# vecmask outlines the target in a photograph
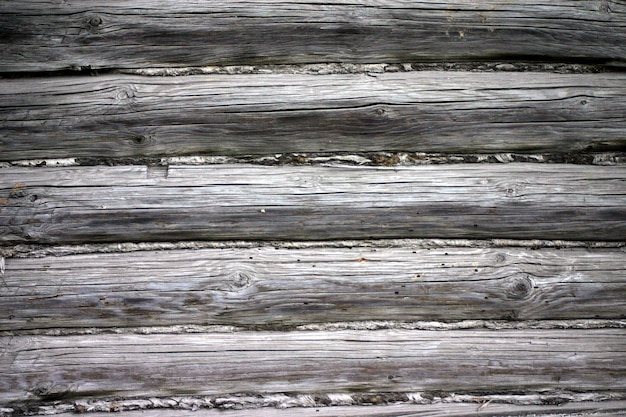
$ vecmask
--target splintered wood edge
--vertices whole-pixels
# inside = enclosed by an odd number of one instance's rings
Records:
[[[217,249],[238,248],[256,248],[269,247],[294,249],[325,248],[407,248],[411,249],[428,248],[462,247],[473,248],[497,248],[516,247],[536,250],[544,248],[576,248],[603,249],[626,248],[626,241],[606,241],[544,240],[487,239],[483,240],[461,239],[379,239],[375,240],[345,240],[323,241],[190,241],[168,242],[128,242],[97,244],[63,245],[48,245],[24,244],[9,246],[0,246],[0,256],[7,258],[11,257],[20,258],[37,258],[49,256],[67,256],[79,254],[100,253],[123,253],[139,251],[168,250],[175,250],[188,249],[192,250],[213,248]]]
[[[399,394],[376,393],[368,394],[324,393],[313,395],[266,394],[250,395],[226,395],[219,397],[185,397],[134,399],[96,400],[69,402],[58,402],[48,405],[41,405],[29,408],[29,415],[55,415],[59,417],[73,417],[80,412],[95,417],[110,417],[112,412],[121,417],[169,417],[174,413],[178,416],[203,417],[223,416],[227,417],[320,416],[408,417],[417,415],[462,417],[467,416],[519,416],[530,415],[534,417],[585,416],[609,416],[626,415],[626,401],[623,394],[601,392],[581,394],[571,393],[553,393],[522,395],[463,395],[440,393],[413,393]],[[18,407],[0,407],[0,416],[12,417],[26,414]]]

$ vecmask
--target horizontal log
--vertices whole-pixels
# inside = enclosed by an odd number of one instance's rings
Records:
[[[154,396],[215,395],[233,393],[253,393],[388,392],[442,391],[446,392],[499,393],[550,390],[572,390],[579,391],[610,390],[623,393],[626,383],[626,332],[623,328],[602,330],[454,331],[437,332],[388,330],[380,331],[292,332],[255,332],[165,335],[135,335],[37,336],[2,338],[2,354],[0,358],[0,401],[40,400],[115,397],[150,397]]]
[[[150,167],[140,166],[44,168],[3,168],[0,177],[0,242],[7,245],[23,242],[58,243],[193,240],[313,240],[389,238],[466,238],[557,239],[622,241],[626,235],[626,166],[585,166],[550,164],[462,164],[450,166],[374,167],[335,166],[265,166],[225,165]]]
[[[553,249],[533,250],[518,248],[484,249],[462,248],[421,249],[399,248],[335,248],[289,249],[261,247],[245,249],[217,249],[77,255],[58,257],[6,259],[0,296],[0,331],[18,331],[27,329],[141,327],[178,325],[182,324],[279,327],[333,322],[376,321],[524,320],[613,319],[626,318],[626,252],[621,249]]]
[[[439,417],[463,417],[472,416],[495,417],[520,417],[524,416],[533,417],[582,417],[586,416],[605,417],[613,417],[626,414],[626,401],[589,402],[548,405],[529,405],[501,404],[476,397],[476,403],[414,404],[399,404],[380,406],[373,406],[368,403],[366,407],[360,406],[345,406],[296,408],[278,409],[271,407],[241,410],[205,409],[190,411],[166,409],[143,409],[139,411],[116,412],[115,417],[170,417],[173,413],[180,417],[338,417],[414,417],[418,416]],[[88,415],[92,417],[111,417],[110,412],[97,412]],[[75,413],[56,414],[57,417],[76,417]],[[147,407],[155,401],[146,401]],[[116,408],[114,404],[112,411]]]
[[[424,61],[524,59],[549,60],[624,60],[626,56],[626,7],[622,1],[539,0],[531,3],[520,0],[503,2],[491,0],[439,2],[435,0],[412,1],[398,0],[369,0],[353,3],[320,0],[244,1],[212,1],[209,5],[187,0],[163,4],[153,0],[79,1],[69,2],[4,0],[0,6],[0,47],[3,51],[0,61],[0,71],[41,71],[74,68],[132,68],[150,66],[184,66],[334,62],[407,62]]]
[[[127,75],[108,75],[96,77],[63,77],[3,80],[0,93],[1,147],[0,160],[77,157],[150,157],[207,154],[229,155],[316,152],[418,151],[423,152],[564,152],[626,150],[626,73],[584,74],[436,72],[379,73],[375,78],[365,74],[337,75],[272,74],[234,75],[203,75],[180,77],[151,77]]]

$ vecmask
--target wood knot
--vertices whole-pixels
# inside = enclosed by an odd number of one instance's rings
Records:
[[[103,22],[102,18],[99,16],[93,16],[88,19],[88,25],[91,27],[95,28],[101,25]]]
[[[100,16],[96,15],[91,15],[93,16],[87,16],[83,22],[83,28],[88,32],[94,34],[98,32],[101,25],[102,25],[103,21],[103,20]]]
[[[514,300],[522,300],[527,298],[531,295],[534,285],[532,279],[528,277],[518,277],[514,279],[506,286],[505,290],[506,298]]]
[[[129,140],[130,144],[134,147],[145,147],[153,143],[153,139],[152,136],[148,135],[138,134],[139,135],[134,135],[129,138]]]
[[[72,384],[56,384],[51,381],[43,381],[38,383],[34,388],[30,390],[31,394],[36,396],[43,400],[50,401],[60,400],[76,391],[77,387]]]
[[[218,289],[222,291],[233,294],[234,293],[238,293],[240,294],[246,292],[246,290],[252,286],[251,282],[252,278],[245,272],[234,272],[225,284]]]
[[[124,102],[128,104],[134,103],[136,96],[137,89],[133,86],[127,86],[125,87],[119,87],[115,89],[114,97],[118,101]]]

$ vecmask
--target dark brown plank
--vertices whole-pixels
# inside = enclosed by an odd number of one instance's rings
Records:
[[[389,392],[443,391],[449,393],[510,393],[565,390],[588,391],[610,390],[623,393],[626,386],[626,331],[622,329],[599,330],[455,331],[406,331],[400,330],[366,331],[254,332],[164,335],[113,334],[63,337],[47,336],[25,336],[0,339],[0,401],[96,398],[121,396],[148,398],[154,396],[215,395],[235,393],[262,393]]]
[[[55,243],[193,240],[310,240],[380,238],[486,238],[598,240],[623,240],[626,235],[626,166],[584,166],[549,164],[461,164],[452,166],[374,167],[335,166],[259,166],[237,165],[146,167],[142,166],[49,168],[3,168],[0,177],[0,243],[9,244],[24,242]]]
[[[547,60],[624,60],[626,53],[626,7],[622,1],[543,0],[534,2],[489,0],[440,2],[436,1],[370,0],[353,3],[318,0],[300,1],[213,1],[204,5],[191,0],[162,3],[153,0],[79,1],[66,2],[6,0],[0,3],[0,47],[3,52],[0,59],[0,71],[38,71],[88,67],[93,68],[164,66],[182,66],[330,62],[411,62],[420,61],[528,59]]]
[[[0,295],[0,331],[17,331],[30,329],[140,327],[179,325],[218,325],[279,327],[335,322],[376,321],[526,320],[613,319],[626,318],[626,253],[621,249],[550,249],[534,250],[519,248],[480,249],[468,248],[413,249],[409,248],[332,248],[286,249],[265,246],[260,248],[157,251],[106,254],[102,253],[56,257],[6,259]]]
[[[125,75],[109,75],[97,77],[62,77],[4,80],[0,92],[0,160],[77,157],[151,157],[199,154],[226,155],[320,152],[414,151],[423,152],[566,152],[626,150],[626,73],[588,74],[431,72],[380,73],[374,77],[363,74],[341,75],[265,74],[239,75],[204,75],[181,77],[152,77]]]

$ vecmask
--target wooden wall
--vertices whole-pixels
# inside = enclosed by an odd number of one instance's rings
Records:
[[[626,2],[613,0],[499,1],[368,0],[356,3],[317,1],[191,1],[7,0],[0,3],[0,375],[0,416],[121,413],[124,417],[199,416],[534,416],[626,415]]]

